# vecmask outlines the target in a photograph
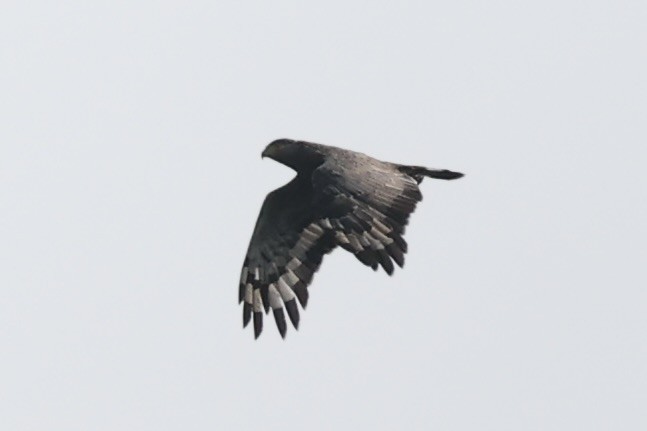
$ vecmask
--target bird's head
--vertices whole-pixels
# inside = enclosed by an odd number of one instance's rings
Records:
[[[262,153],[262,158],[267,157],[286,165],[299,172],[311,170],[323,163],[324,158],[319,149],[319,145],[307,142],[287,139],[277,139],[269,144]]]

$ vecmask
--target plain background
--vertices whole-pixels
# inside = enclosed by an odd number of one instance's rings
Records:
[[[645,161],[647,102],[647,7],[644,1],[440,2],[160,2],[126,1],[3,2],[0,18],[0,422],[5,430],[409,429],[460,430],[647,430],[647,315]],[[406,266],[392,277],[370,271],[341,250],[327,257],[311,288],[311,299],[300,329],[282,342],[271,320],[259,341],[242,328],[236,280],[264,194],[290,179],[291,170],[259,157],[264,145],[281,136],[349,147],[385,160],[459,170],[468,175],[457,182],[424,181],[424,197],[406,233],[410,248]]]

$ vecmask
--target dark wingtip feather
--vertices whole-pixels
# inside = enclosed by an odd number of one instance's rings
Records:
[[[245,302],[243,306],[243,327],[245,327],[249,324],[251,317],[252,310],[252,306],[249,303]]]
[[[273,312],[274,316],[277,327],[282,338],[285,339],[287,328],[285,317],[285,315],[282,308],[277,308],[273,310]]]
[[[389,254],[401,269],[404,265],[404,253],[399,249],[395,243],[391,243],[386,246],[386,249]]]
[[[356,258],[362,262],[364,264],[368,266],[373,267],[373,265],[377,265],[377,259],[373,252],[369,249],[363,249],[355,254]]]
[[[292,288],[292,289],[296,295],[298,300],[304,310],[306,307],[308,302],[309,296],[308,290],[303,282],[299,281]]]
[[[262,331],[263,325],[263,320],[262,313],[260,312],[255,312],[253,313],[254,327],[254,336],[256,340],[260,335]]]
[[[386,272],[388,275],[392,275],[394,270],[393,262],[391,260],[389,256],[385,250],[378,250],[378,255],[380,264]]]
[[[406,241],[400,234],[394,233],[392,237],[396,245],[401,249],[404,254],[408,251],[408,245]]]
[[[262,301],[263,306],[266,313],[266,314],[269,312],[270,308],[269,293],[269,289],[267,285],[263,286],[261,286],[260,290]]]
[[[298,308],[296,304],[296,299],[292,299],[284,303],[288,313],[288,315],[295,329],[298,329],[299,321],[300,318]]]

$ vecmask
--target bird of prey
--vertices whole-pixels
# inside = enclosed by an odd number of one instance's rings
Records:
[[[307,289],[324,256],[338,246],[352,253],[359,261],[375,270],[380,266],[391,276],[394,269],[393,261],[402,268],[407,247],[403,234],[410,215],[422,197],[418,185],[426,177],[448,180],[460,178],[463,174],[456,172],[384,162],[360,153],[331,146],[287,139],[279,139],[270,143],[262,153],[262,157],[269,157],[295,170],[298,174],[289,183],[267,195],[260,212],[243,265],[239,288],[239,302],[243,302],[243,327],[247,326],[253,316],[254,335],[257,339],[263,329],[263,312],[268,313],[271,308],[281,337],[285,338],[287,329],[284,307],[294,327],[297,328],[300,320],[297,300],[305,310],[309,294]]]

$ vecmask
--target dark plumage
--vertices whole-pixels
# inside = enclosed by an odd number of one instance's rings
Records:
[[[426,177],[449,180],[463,177],[461,173],[379,161],[364,154],[325,145],[285,139],[279,139],[269,144],[261,154],[291,167],[298,175],[286,185],[268,194],[262,206],[243,266],[239,289],[239,301],[243,303],[243,326],[247,325],[253,317],[255,338],[260,335],[263,325],[263,310],[267,314],[271,308],[281,336],[285,337],[287,327],[284,308],[294,327],[298,329],[299,317],[298,301],[304,309],[308,300],[308,286],[326,254],[338,246],[354,254],[361,262],[375,270],[380,266],[390,275],[394,269],[393,261],[402,268],[407,247],[403,234],[409,217],[422,197],[418,184]]]

